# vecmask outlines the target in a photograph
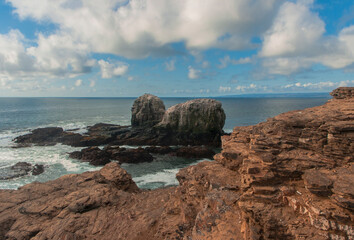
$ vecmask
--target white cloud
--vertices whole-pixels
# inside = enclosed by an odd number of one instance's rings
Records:
[[[256,0],[252,1],[244,0],[233,1],[191,0],[178,1],[174,0],[132,0],[128,2],[124,0],[112,0],[100,1],[100,5],[94,0],[79,1],[75,0],[34,0],[30,1],[14,0],[6,0],[16,7],[15,11],[22,19],[31,18],[40,21],[50,21],[58,25],[61,31],[65,31],[75,39],[88,45],[93,52],[110,53],[132,58],[141,58],[151,55],[166,55],[174,52],[168,44],[184,41],[188,49],[207,49],[212,47],[235,50],[252,47],[251,38],[258,36],[268,29],[277,10],[280,0]]]
[[[129,76],[128,79],[128,81],[133,81],[134,79],[134,77],[133,76]]]
[[[282,88],[289,89],[289,88],[294,89],[298,88],[299,89],[303,89],[324,90],[333,89],[338,87],[342,87],[349,86],[353,84],[354,84],[354,80],[347,80],[345,81],[336,82],[332,81],[328,81],[313,83],[314,82],[302,83],[298,82],[294,84],[288,84],[284,86],[280,87]]]
[[[190,66],[188,68],[188,78],[191,79],[197,79],[201,77],[201,70],[193,68],[194,67]]]
[[[76,87],[80,87],[82,85],[82,81],[83,80],[80,79],[76,80],[75,85]]]
[[[87,55],[86,47],[84,45],[76,44],[70,36],[66,35],[51,35],[47,38],[41,34],[38,35],[37,46],[29,46],[29,41],[17,30],[12,30],[6,34],[0,34],[0,78],[5,78],[10,80],[17,79],[36,79],[39,77],[47,77],[51,78],[56,77],[73,77],[76,75],[89,72],[94,64],[94,60],[90,60]]]
[[[96,83],[93,79],[92,81],[91,79],[89,87],[90,86],[92,89],[96,84]]]
[[[102,59],[98,61],[98,63],[100,67],[101,72],[101,76],[102,78],[106,78],[119,77],[124,75],[128,72],[128,68],[129,68],[127,64],[120,62],[115,62],[111,63]]]
[[[174,71],[175,69],[175,62],[176,62],[174,59],[166,62],[165,61],[165,66],[167,71]]]
[[[227,86],[229,87],[221,86],[219,88],[219,92],[223,93],[228,92],[230,92],[231,91],[231,87]]]
[[[338,36],[331,36],[325,35],[325,25],[318,15],[310,10],[311,5],[313,1],[303,0],[296,3],[290,2],[286,2],[281,6],[272,26],[264,36],[263,46],[259,54],[263,59],[262,66],[271,74],[289,75],[298,72],[302,70],[311,68],[313,64],[319,63],[331,68],[336,69],[347,67],[354,62],[354,25],[341,30]]]
[[[227,55],[223,58],[219,59],[220,63],[219,68],[225,68],[230,64],[236,65],[240,64],[244,64],[251,63],[252,61],[250,57],[241,58],[236,60],[235,59],[231,59],[230,56]]]

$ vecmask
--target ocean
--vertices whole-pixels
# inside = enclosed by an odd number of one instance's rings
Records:
[[[30,130],[41,127],[58,126],[66,130],[73,129],[77,132],[82,133],[86,132],[86,127],[100,122],[124,125],[130,125],[131,109],[135,98],[0,98],[0,169],[13,165],[18,162],[28,162],[32,164],[43,164],[46,172],[37,176],[30,175],[10,180],[0,180],[0,189],[15,189],[36,180],[42,182],[55,179],[63,175],[101,169],[68,157],[68,152],[82,149],[59,144],[55,146],[36,146],[24,148],[12,148],[13,144],[12,140],[16,137],[30,132]],[[247,98],[215,98],[221,101],[226,114],[226,120],[224,128],[224,132],[231,132],[234,126],[243,126],[256,124],[269,118],[284,112],[322,105],[331,97],[318,97],[314,98],[306,97],[289,98],[285,97]],[[166,156],[157,156],[152,163],[128,164],[122,164],[123,168],[129,172],[139,187],[146,189],[150,189],[169,186],[178,184],[175,175],[182,168],[207,159],[188,159]],[[192,98],[162,98],[167,108],[173,105],[187,101]]]

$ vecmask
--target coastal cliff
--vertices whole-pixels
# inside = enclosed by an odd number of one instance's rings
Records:
[[[69,175],[44,183],[32,183],[15,190],[0,190],[0,239],[145,239],[255,239],[344,239],[354,239],[354,107],[353,88],[340,88],[332,92],[334,98],[322,106],[285,113],[253,126],[235,127],[231,135],[222,137],[222,152],[214,156],[215,161],[206,161],[181,170],[177,175],[179,186],[148,191],[138,189],[128,173],[116,163],[108,163],[100,171]]]

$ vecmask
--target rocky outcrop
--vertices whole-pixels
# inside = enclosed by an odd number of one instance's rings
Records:
[[[44,166],[40,164],[37,164],[33,165],[29,163],[25,162],[19,162],[14,165],[9,167],[1,168],[0,171],[0,180],[7,180],[20,177],[25,176],[29,174],[36,175],[38,175],[44,172]]]
[[[206,139],[208,142],[217,143],[223,133],[222,127],[223,128],[225,121],[225,114],[220,102],[212,99],[196,99],[172,106],[168,109],[164,115],[162,120],[156,127],[160,129],[162,133],[167,130],[172,135],[182,140],[190,142],[200,142],[200,139]]]
[[[340,99],[353,98],[354,96],[354,87],[340,87],[334,90],[330,93],[335,99]]]
[[[322,106],[282,114],[254,126],[236,127],[231,135],[222,137],[223,151],[214,157],[216,161],[207,161],[181,170],[177,175],[180,186],[141,192],[132,181],[129,175],[115,163],[109,163],[99,171],[65,176],[57,180],[45,183],[33,183],[16,190],[0,190],[0,238],[13,239],[113,239],[158,239],[247,239],[258,240],[279,239],[290,240],[299,239],[321,240],[341,239],[346,240],[354,238],[354,211],[353,207],[354,193],[354,106],[354,98],[332,99]]]
[[[156,96],[149,94],[144,94],[135,100],[132,107],[132,114],[131,123],[133,127],[150,127],[160,122],[165,112],[165,106],[162,100]]]
[[[97,166],[102,166],[114,160],[120,163],[133,163],[150,162],[154,160],[154,157],[150,153],[154,154],[175,156],[179,157],[188,158],[207,158],[212,159],[215,153],[212,149],[206,147],[194,146],[172,148],[170,147],[152,147],[129,149],[123,147],[117,146],[113,146],[109,145],[101,149],[97,147],[91,147],[85,148],[80,151],[75,151],[70,153],[69,157],[74,159],[78,159],[84,162],[88,162],[92,165]]]
[[[204,145],[219,147],[221,143],[220,137],[223,133],[222,129],[225,121],[225,115],[220,102],[210,99],[202,99],[192,100],[185,103],[176,105],[172,107],[165,112],[165,107],[162,101],[157,97],[149,94],[145,94],[137,99],[134,103],[132,109],[132,126],[122,126],[111,124],[100,123],[88,127],[87,133],[83,135],[69,131],[65,131],[61,128],[57,127],[52,127],[35,129],[31,133],[15,138],[16,147],[27,147],[33,144],[41,146],[52,145],[60,143],[76,147],[100,146],[108,144],[113,145],[157,145],[161,146],[178,145],[191,145],[195,146]]]

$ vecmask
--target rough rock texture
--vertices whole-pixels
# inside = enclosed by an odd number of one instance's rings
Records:
[[[144,94],[135,100],[132,107],[132,114],[131,123],[133,127],[142,126],[152,126],[160,122],[165,112],[165,106],[162,100],[156,96],[149,94]]]
[[[44,172],[44,166],[39,164],[32,165],[32,164],[25,162],[19,162],[14,165],[10,167],[1,168],[0,171],[0,180],[7,180],[27,175],[31,173],[33,175],[38,175]]]
[[[193,133],[198,134],[211,132],[220,135],[225,122],[225,115],[224,111],[220,102],[213,99],[195,99],[179,104],[173,106],[168,109],[164,115],[162,121],[158,125],[159,127],[164,128],[168,128],[174,131],[184,133]]]
[[[97,166],[102,166],[114,160],[120,163],[134,163],[149,162],[153,161],[154,157],[149,153],[158,154],[167,154],[171,156],[174,156],[186,158],[207,158],[212,159],[215,154],[213,150],[206,147],[195,146],[181,147],[176,148],[166,147],[152,147],[131,149],[127,149],[123,147],[115,146],[107,146],[102,149],[95,147],[91,147],[85,148],[80,151],[75,151],[70,153],[69,157],[74,159],[78,159],[84,162],[88,162],[92,165]]]
[[[222,137],[223,151],[214,157],[216,161],[203,162],[181,170],[177,175],[180,186],[150,191],[139,191],[127,173],[114,163],[107,164],[101,171],[76,175],[69,175],[47,183],[34,183],[27,185],[16,191],[4,190],[0,191],[0,238],[17,239],[113,239],[160,239],[209,240],[239,239],[266,240],[270,239],[293,240],[307,239],[312,240],[332,239],[345,240],[354,239],[354,211],[353,207],[354,193],[354,98],[332,99],[322,106],[282,114],[254,126],[236,127],[231,135]]]
[[[195,146],[204,145],[219,147],[221,143],[220,137],[223,133],[222,129],[225,121],[225,115],[220,102],[210,99],[200,99],[189,101],[183,104],[179,104],[172,107],[165,113],[165,108],[163,103],[160,99],[153,95],[145,94],[137,99],[134,103],[132,110],[132,126],[122,126],[110,124],[99,123],[89,127],[87,133],[83,135],[69,131],[65,131],[61,128],[57,127],[41,128],[33,130],[31,133],[15,138],[16,147],[27,147],[33,144],[41,146],[50,145],[54,145],[60,143],[76,147],[100,146],[108,144],[113,145],[157,145],[161,146],[178,145],[191,145]]]
[[[331,94],[335,99],[339,99],[352,98],[354,97],[354,87],[340,87],[331,92]]]

